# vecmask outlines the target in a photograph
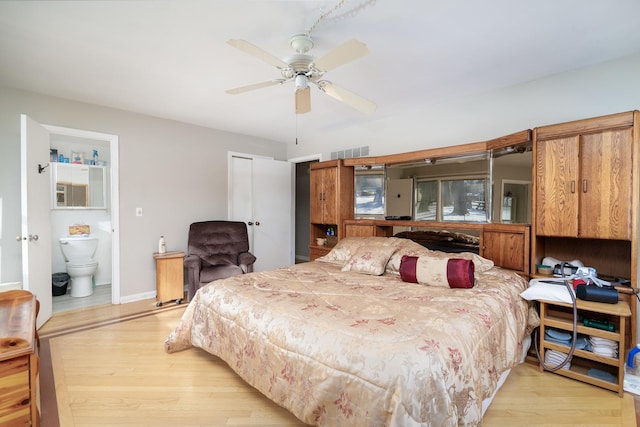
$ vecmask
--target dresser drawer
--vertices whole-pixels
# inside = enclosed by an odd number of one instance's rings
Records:
[[[7,425],[15,426],[31,425],[29,365],[29,355],[19,357],[0,362],[0,425],[4,426]]]

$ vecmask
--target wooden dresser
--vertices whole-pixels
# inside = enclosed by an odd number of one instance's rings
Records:
[[[37,311],[37,304],[35,296],[28,291],[20,290],[13,290],[0,293],[0,385],[0,426],[39,426],[39,417],[37,399],[39,359],[37,353],[37,340],[35,326]]]

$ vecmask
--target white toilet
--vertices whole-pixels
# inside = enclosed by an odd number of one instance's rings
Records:
[[[83,235],[81,236],[68,236],[60,238],[60,243],[63,254],[67,262],[66,267],[71,280],[71,291],[70,293],[72,297],[84,297],[93,294],[93,276],[99,263],[92,258],[97,248],[98,242],[98,237]]]

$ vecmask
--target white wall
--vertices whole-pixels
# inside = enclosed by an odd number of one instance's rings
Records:
[[[387,126],[383,104],[372,116],[363,116],[361,121],[350,126],[346,125],[319,139],[304,132],[302,127],[300,139],[305,143],[297,145],[289,145],[287,154],[290,159],[320,152],[328,160],[332,151],[365,146],[370,146],[370,156],[389,154],[483,141],[539,126],[633,110],[640,109],[640,53],[623,59],[556,75],[543,79],[489,93],[485,93],[429,105],[428,94],[424,94],[426,106],[419,110],[405,111],[403,128]],[[386,136],[386,143],[372,143],[374,135],[377,142],[380,135]],[[369,94],[373,99],[376,94]]]
[[[23,91],[0,87],[0,156],[2,163],[0,170],[0,283],[21,281],[21,245],[14,239],[20,232],[20,113],[26,114],[43,124],[100,132],[119,136],[120,176],[121,295],[122,299],[155,291],[155,266],[152,253],[157,250],[158,237],[163,234],[167,240],[168,250],[186,250],[188,227],[191,222],[210,219],[227,219],[227,151],[252,153],[286,159],[286,148],[284,144],[267,140],[219,131],[98,106],[80,103]],[[135,217],[135,207],[143,207],[143,217]]]

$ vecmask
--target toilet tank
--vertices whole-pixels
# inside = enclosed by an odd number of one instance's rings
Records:
[[[66,261],[74,263],[83,263],[92,261],[92,258],[96,251],[98,243],[98,238],[93,236],[66,236],[59,239],[61,248]]]

